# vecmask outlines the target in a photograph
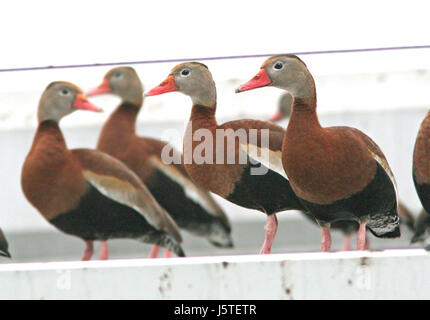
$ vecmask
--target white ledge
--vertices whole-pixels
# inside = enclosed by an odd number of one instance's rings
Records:
[[[143,259],[78,262],[61,262],[10,264],[0,265],[0,299],[426,299],[430,298],[430,275],[427,271],[430,267],[430,254],[423,250],[391,250],[375,252],[356,252],[279,254],[262,256],[254,255],[159,259]]]

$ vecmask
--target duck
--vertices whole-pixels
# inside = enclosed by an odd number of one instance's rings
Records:
[[[287,178],[275,170],[281,163],[273,163],[270,159],[278,159],[271,154],[281,153],[284,130],[279,126],[270,122],[250,119],[245,119],[218,124],[215,116],[217,105],[216,86],[211,73],[206,65],[198,62],[188,62],[177,65],[173,68],[166,79],[158,86],[147,92],[145,96],[153,96],[176,91],[184,94],[191,98],[192,108],[183,143],[184,165],[188,174],[199,187],[206,189],[235,204],[245,208],[256,210],[266,214],[265,239],[259,254],[270,254],[275,236],[278,228],[276,213],[287,210],[301,210],[302,206],[296,197]]]
[[[80,88],[69,82],[57,81],[49,84],[44,91],[40,99],[38,109],[38,125],[31,148],[23,164],[21,176],[21,185],[25,197],[49,223],[64,233],[78,237],[85,241],[85,249],[81,260],[90,260],[94,254],[93,241],[101,241],[99,260],[106,260],[109,256],[108,240],[120,238],[134,239],[143,243],[154,244],[167,248],[179,256],[185,256],[180,244],[182,240],[176,223],[156,201],[147,188],[135,174],[122,162],[100,151],[91,149],[68,149],[59,125],[61,119],[77,110],[100,112],[101,109],[90,103]]]
[[[358,231],[359,224],[354,221],[336,221],[331,224],[330,228],[333,230],[338,230],[342,233],[343,237],[343,243],[341,251],[347,251],[351,250],[351,239],[352,235]],[[286,92],[279,97],[277,107],[277,111],[267,120],[274,122],[281,121],[285,119],[289,119],[292,111],[293,98],[290,93]],[[306,213],[302,215],[309,221],[317,225],[316,220],[310,215]],[[366,243],[368,244],[368,240]]]
[[[110,155],[122,161],[138,176],[161,206],[168,212],[180,228],[196,236],[206,238],[213,246],[225,248],[232,248],[233,244],[231,223],[224,211],[217,203],[207,190],[197,187],[187,174],[182,162],[182,154],[166,142],[153,138],[137,136],[136,131],[137,116],[143,105],[143,85],[135,69],[128,67],[116,67],[106,73],[102,82],[98,87],[85,94],[90,97],[108,93],[120,97],[122,101],[103,126],[97,144],[97,149]],[[163,153],[167,151],[173,153],[173,158],[179,160],[175,162],[163,161]],[[159,247],[154,246],[149,257],[153,258],[157,256]],[[164,256],[168,257],[171,254],[167,250]]]
[[[358,230],[359,224],[354,221],[338,221],[331,223],[330,228],[333,230],[337,230],[341,232],[344,239],[342,249],[342,251],[347,251],[351,250],[351,238]],[[290,93],[284,92],[278,100],[277,109],[274,115],[269,118],[269,121],[275,122],[290,118],[292,109],[293,99]],[[404,203],[399,199],[398,208],[398,212],[400,220],[400,224],[405,226],[409,231],[414,232],[415,217]],[[304,216],[310,221],[315,224],[317,224],[316,220],[312,216],[305,214]],[[366,248],[370,248],[370,242],[369,238],[366,238]]]
[[[429,141],[430,137],[430,112],[428,112],[424,118],[419,128],[414,147],[413,156],[412,176],[415,188],[423,208],[416,220],[415,225],[415,233],[411,241],[413,243],[427,240],[430,221],[430,168],[429,164],[430,158],[430,145]]]
[[[8,249],[9,247],[8,243],[4,234],[2,230],[0,228],[0,256],[8,258],[11,258],[11,255]]]
[[[331,244],[330,225],[336,221],[347,220],[354,221],[359,224],[356,241],[358,250],[366,250],[366,227],[375,236],[381,238],[395,238],[400,237],[397,190],[396,181],[385,156],[377,144],[369,137],[358,129],[343,126],[331,127],[322,127],[317,116],[316,86],[313,78],[305,63],[296,55],[280,55],[268,58],[261,67],[259,72],[250,80],[239,87],[237,93],[262,87],[271,86],[286,90],[293,98],[293,106],[291,115],[283,141],[282,152],[282,164],[294,192],[308,212],[316,219],[322,230],[321,248],[324,253],[330,251]]]

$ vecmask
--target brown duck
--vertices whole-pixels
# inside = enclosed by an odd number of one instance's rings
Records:
[[[90,103],[79,88],[69,82],[53,82],[45,90],[39,102],[38,115],[38,126],[31,149],[22,168],[21,182],[23,191],[27,199],[42,215],[50,223],[65,233],[79,237],[87,243],[82,260],[90,260],[93,254],[93,241],[98,240],[102,241],[99,259],[108,259],[107,240],[117,238],[130,238],[146,243],[160,245],[173,251],[179,256],[185,256],[180,246],[181,237],[175,223],[156,201],[138,177],[121,162],[102,152],[88,149],[77,149],[69,150],[59,127],[59,120],[78,109],[94,111],[101,110]]]
[[[97,149],[106,153],[120,160],[136,173],[145,184],[158,202],[170,215],[181,228],[197,236],[205,237],[214,245],[220,247],[233,247],[230,222],[224,212],[205,189],[198,188],[190,178],[183,167],[181,154],[165,142],[156,139],[136,136],[136,125],[137,117],[143,103],[143,86],[135,70],[129,67],[118,67],[107,72],[101,85],[87,93],[87,96],[92,96],[109,93],[119,96],[123,100],[104,125],[99,138]],[[165,163],[162,159],[163,150],[169,150],[174,153],[173,157],[178,163]],[[156,256],[159,248],[155,246],[152,251],[150,257]]]
[[[145,95],[152,96],[174,91],[179,91],[190,97],[193,104],[190,118],[184,139],[184,153],[185,169],[198,186],[207,189],[240,206],[261,211],[267,215],[267,219],[265,240],[260,253],[270,253],[272,245],[277,229],[276,212],[293,209],[303,209],[291,188],[289,182],[281,172],[281,163],[272,163],[272,159],[280,158],[284,130],[280,127],[269,122],[248,119],[228,122],[221,125],[217,123],[215,116],[216,108],[216,88],[211,74],[206,65],[195,62],[190,62],[179,65],[172,69],[166,80]],[[266,135],[269,143],[264,143]],[[273,154],[279,154],[278,158]]]
[[[366,225],[375,236],[385,238],[400,237],[396,183],[385,156],[377,145],[367,136],[357,129],[348,127],[329,127],[325,128],[320,125],[316,111],[316,90],[313,78],[303,61],[293,55],[274,56],[266,60],[257,75],[248,82],[239,87],[238,92],[244,91],[266,86],[273,86],[286,90],[293,98],[293,108],[282,146],[282,164],[295,193],[309,213],[316,218],[322,229],[322,251],[329,251],[331,242],[330,231],[330,224],[336,221],[345,220],[355,221],[360,224],[357,236],[357,248],[361,250],[365,249]]]

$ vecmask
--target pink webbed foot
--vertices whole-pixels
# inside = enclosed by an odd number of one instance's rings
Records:
[[[170,250],[166,249],[164,253],[164,258],[171,258],[172,254],[172,252]]]
[[[101,244],[101,248],[99,254],[99,260],[108,260],[109,256],[109,252],[108,243],[107,241],[102,241]]]
[[[260,251],[260,254],[269,254],[271,253],[271,249],[277,230],[278,222],[275,214],[274,214],[267,216],[267,222],[265,226],[265,239],[262,247]]]
[[[85,241],[86,247],[84,251],[83,255],[81,259],[81,261],[87,261],[91,259],[94,253],[93,241]]]
[[[154,246],[152,247],[149,255],[148,258],[157,258],[158,256],[159,251],[160,247],[156,245],[152,245]]]

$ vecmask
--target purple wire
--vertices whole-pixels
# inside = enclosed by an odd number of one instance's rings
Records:
[[[122,65],[150,64],[163,63],[170,63],[188,61],[200,61],[217,60],[238,59],[253,58],[268,57],[283,54],[305,55],[324,54],[349,53],[383,51],[403,50],[414,49],[429,49],[430,45],[423,45],[419,46],[410,46],[388,47],[353,49],[327,50],[317,51],[292,52],[288,53],[264,54],[242,55],[206,57],[192,58],[165,59],[159,60],[149,60],[135,61],[115,62],[82,64],[40,66],[30,67],[8,68],[0,69],[0,72],[34,71],[39,70],[59,69],[80,68]]]

